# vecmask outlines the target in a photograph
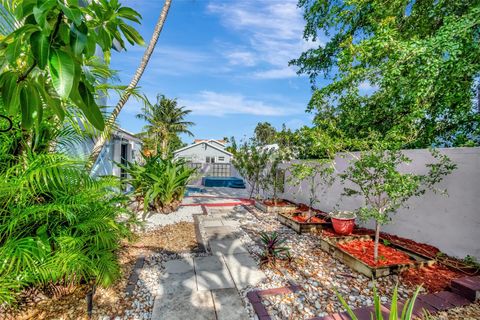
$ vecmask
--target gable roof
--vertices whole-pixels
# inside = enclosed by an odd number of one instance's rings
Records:
[[[176,150],[172,153],[176,154],[179,152],[204,144],[205,144],[213,148],[230,156],[233,156],[233,154],[227,151],[212,144],[208,142],[204,141],[196,143],[195,143],[179,149]]]
[[[221,145],[225,145],[226,142],[223,140],[207,139],[195,139],[194,141],[194,145],[196,143],[206,142],[210,143],[211,142],[215,142],[221,144]]]

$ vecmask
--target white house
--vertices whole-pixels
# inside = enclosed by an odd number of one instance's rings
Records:
[[[196,139],[193,144],[187,146],[174,151],[174,157],[184,159],[189,162],[196,163],[230,163],[232,159],[233,155],[229,152],[225,150],[225,142],[222,140],[204,140]]]

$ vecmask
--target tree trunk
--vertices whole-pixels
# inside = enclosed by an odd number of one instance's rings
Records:
[[[162,30],[171,5],[172,0],[165,0],[165,2],[158,20],[155,27],[152,37],[148,46],[145,51],[140,64],[135,73],[130,83],[122,95],[119,101],[106,122],[105,129],[100,135],[93,148],[86,166],[87,170],[91,170],[97,159],[103,147],[110,135],[114,124],[119,114],[131,95],[131,91],[137,86],[145,70],[152,55],[159,38],[159,36]]]
[[[379,243],[380,229],[380,225],[376,220],[375,225],[375,234],[374,251],[374,261],[377,262],[378,258],[378,247]]]
[[[162,151],[161,149],[162,159],[166,159],[168,154],[168,142],[167,138],[164,137],[161,144]]]

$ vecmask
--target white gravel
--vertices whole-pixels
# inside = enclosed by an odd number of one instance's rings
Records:
[[[181,222],[193,222],[193,214],[202,214],[202,210],[200,206],[183,206],[178,208],[178,210],[169,214],[155,213],[146,219],[144,227],[146,231],[152,230],[162,226],[164,226]]]

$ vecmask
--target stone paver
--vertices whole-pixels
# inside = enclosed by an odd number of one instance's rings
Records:
[[[243,253],[248,253],[247,249],[243,246],[242,242],[238,239],[230,239],[226,238],[228,239],[210,240],[209,242],[211,250],[213,254],[218,254],[220,253],[224,255],[229,255]]]
[[[250,286],[254,286],[266,279],[264,272],[259,269],[254,259],[247,253],[243,253],[226,256],[224,257],[226,264],[230,271],[232,277],[238,289],[242,289]]]
[[[204,291],[202,292],[186,292],[182,294],[177,294],[179,293],[158,296],[155,300],[152,313],[152,319],[158,320],[162,319],[169,320],[183,320],[187,319],[210,320],[216,319],[214,305],[212,295],[210,291]]]
[[[219,289],[217,290],[213,290],[212,293],[216,312],[218,320],[248,320],[249,318],[247,314],[244,309],[242,300],[235,289]]]
[[[242,232],[236,216],[241,216],[243,207],[231,207],[227,208],[208,208],[209,216],[200,216],[200,227],[206,235],[212,254],[209,256],[172,260],[165,262],[165,272],[161,277],[154,304],[152,316],[152,320],[165,319],[247,320],[248,316],[238,290],[257,284],[265,278],[265,274],[261,271],[240,240]]]

